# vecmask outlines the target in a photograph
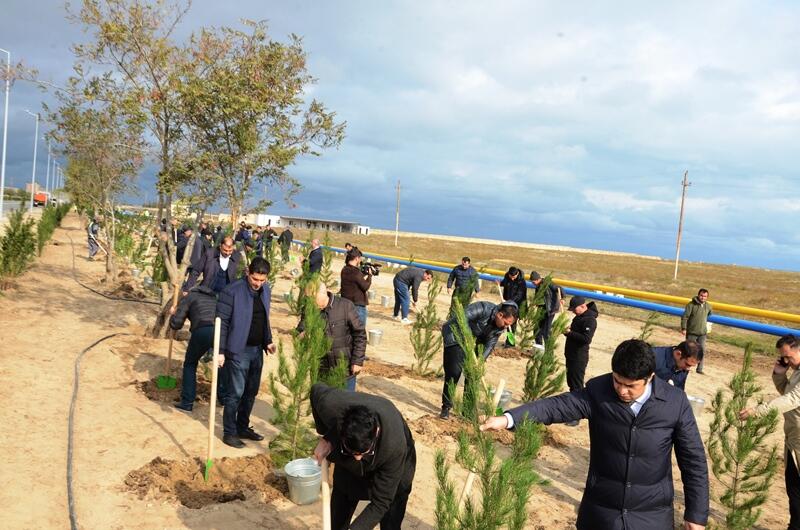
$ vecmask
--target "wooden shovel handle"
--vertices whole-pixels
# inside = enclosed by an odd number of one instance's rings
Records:
[[[211,391],[209,412],[208,433],[208,441],[206,462],[212,461],[213,455],[215,418],[215,413],[217,397],[218,362],[220,345],[221,320],[218,316],[215,320],[212,364],[211,375]]]
[[[171,376],[171,363],[173,346],[174,332],[170,327],[169,332],[169,341],[168,354],[166,366],[166,374],[168,377]],[[179,285],[175,284],[174,286],[172,301],[172,307],[173,311],[177,306],[178,301],[180,294]]]
[[[327,459],[323,459],[321,466],[321,472],[322,478],[321,482],[322,490],[322,508],[323,530],[331,530],[330,498],[331,494],[329,482],[329,468]]]

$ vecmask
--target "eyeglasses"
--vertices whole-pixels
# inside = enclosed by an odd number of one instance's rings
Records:
[[[357,457],[372,456],[375,454],[375,448],[377,437],[376,437],[365,451],[362,452],[358,452],[350,450],[343,441],[340,450],[342,455],[349,456]]]

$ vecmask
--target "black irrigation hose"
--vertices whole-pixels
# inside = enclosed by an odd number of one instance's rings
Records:
[[[66,473],[69,517],[70,521],[70,526],[72,530],[78,530],[77,518],[75,510],[75,501],[73,489],[73,461],[74,439],[74,416],[79,387],[80,364],[83,356],[90,350],[101,343],[113,337],[119,336],[132,335],[128,333],[113,333],[102,338],[96,341],[86,348],[81,351],[77,357],[74,364],[74,379],[68,419],[68,440]]]
[[[74,242],[69,234],[65,235],[70,239],[72,252],[73,278],[76,283],[82,287],[98,295],[110,300],[117,301],[122,301],[155,305],[161,306],[160,302],[153,301],[111,296],[96,290],[84,284],[77,279],[76,265],[75,258]]]

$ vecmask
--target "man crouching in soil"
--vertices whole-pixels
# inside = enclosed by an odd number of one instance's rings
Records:
[[[333,388],[318,382],[311,388],[311,406],[317,432],[322,436],[314,452],[315,458],[320,464],[324,458],[335,464],[333,489],[331,499],[331,514],[332,530],[370,530],[380,523],[381,530],[400,530],[415,472],[416,456],[413,438],[404,418],[391,402],[381,397]],[[360,499],[371,501],[354,521],[350,522]]]
[[[654,376],[655,360],[652,348],[644,341],[632,339],[622,342],[612,356],[612,372],[589,380],[585,388],[528,403],[485,421],[480,430],[513,429],[515,424],[527,418],[547,425],[589,418],[590,456],[588,475],[576,522],[577,530],[661,530],[673,528],[673,506],[672,451],[674,447],[684,489],[685,506],[683,529],[700,530],[705,528],[709,511],[709,487],[706,455],[692,411],[685,393]]]

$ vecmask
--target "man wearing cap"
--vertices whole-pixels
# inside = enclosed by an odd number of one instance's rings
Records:
[[[570,391],[574,392],[583,388],[586,369],[589,357],[589,350],[597,325],[598,311],[594,302],[587,302],[583,296],[573,296],[567,309],[575,314],[569,329],[564,332],[566,339],[565,349],[566,379]]]
[[[541,307],[544,307],[545,315],[540,324],[535,340],[537,344],[543,344],[550,336],[552,324],[555,316],[560,310],[559,288],[551,282],[548,282]],[[544,280],[537,271],[530,272],[530,279],[537,290],[542,286]]]
[[[689,373],[702,359],[703,352],[699,345],[693,341],[684,341],[676,346],[656,347],[653,348],[656,361],[656,365],[655,372],[656,376],[682,390],[685,390],[686,381]]]
[[[492,352],[502,332],[516,321],[518,317],[518,305],[511,301],[506,301],[501,304],[495,304],[485,301],[480,301],[469,305],[465,310],[466,321],[476,341],[475,355],[482,355],[485,360]],[[447,419],[452,406],[451,385],[457,385],[461,376],[465,359],[465,353],[458,341],[454,332],[458,325],[454,314],[442,327],[442,332],[444,351],[443,358],[444,380],[442,395],[442,406],[440,415],[441,419]],[[465,389],[469,386],[465,380]]]

